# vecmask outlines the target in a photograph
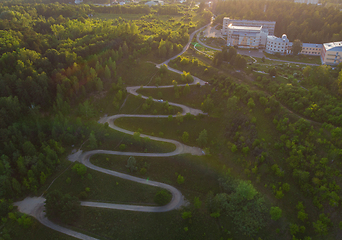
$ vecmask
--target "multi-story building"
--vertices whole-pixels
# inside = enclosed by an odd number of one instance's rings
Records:
[[[320,56],[322,51],[322,46],[324,45],[320,44],[308,43],[303,43],[302,46],[302,52],[301,50],[300,54],[307,55]]]
[[[243,26],[254,27],[258,27],[262,26],[264,29],[268,29],[268,33],[273,36],[276,22],[272,21],[266,21],[248,20],[240,20],[230,19],[229,17],[225,17],[223,20],[223,26],[221,32],[222,35],[227,35],[228,33],[228,26],[231,24],[235,26]]]
[[[265,52],[272,54],[278,53],[283,54],[288,54],[290,50],[290,44],[289,39],[288,39],[286,34],[283,34],[281,38],[274,36],[271,35],[267,36],[267,40]]]
[[[322,64],[331,65],[337,65],[342,62],[342,41],[338,42],[324,43],[322,49],[321,56],[321,60]]]
[[[230,46],[236,46],[242,48],[254,48],[256,49],[265,47],[266,43],[267,33],[268,35],[267,29],[263,29],[263,27],[261,26],[257,27],[237,26],[233,26],[231,23],[228,27],[227,41],[227,45]]]

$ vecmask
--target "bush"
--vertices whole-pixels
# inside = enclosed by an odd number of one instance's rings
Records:
[[[78,175],[83,177],[87,171],[87,170],[86,166],[82,164],[77,163],[72,167],[72,171],[77,173]]]
[[[182,213],[182,217],[183,219],[187,219],[192,217],[192,215],[191,211],[187,211]]]
[[[178,185],[179,184],[183,184],[184,182],[184,177],[180,175],[178,175],[177,180]]]
[[[233,153],[237,151],[237,147],[234,143],[231,148],[231,150]]]
[[[124,144],[120,144],[119,149],[121,151],[125,151],[126,149],[126,145]]]
[[[154,198],[154,202],[159,205],[161,205],[159,206],[165,205],[170,202],[171,198],[172,197],[170,193],[165,190],[160,190],[162,191],[157,192]]]
[[[65,223],[72,223],[76,221],[80,214],[80,211],[81,207],[80,202],[76,197],[72,197],[68,194],[63,195],[60,191],[56,190],[51,192],[46,196],[46,198],[45,205],[47,217],[61,221]]]
[[[140,174],[144,175],[147,171],[147,169],[145,168],[141,168],[140,170]]]
[[[249,147],[244,147],[242,150],[242,151],[246,156],[248,154],[250,150]]]
[[[277,220],[280,218],[281,218],[282,214],[282,210],[278,207],[271,207],[270,211],[271,219],[276,221]]]

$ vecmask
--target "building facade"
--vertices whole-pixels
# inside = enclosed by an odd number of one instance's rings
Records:
[[[321,58],[321,60],[322,64],[331,65],[337,65],[342,62],[342,41],[338,42],[324,43],[322,47]]]
[[[274,31],[276,22],[272,21],[265,21],[247,20],[240,20],[230,19],[229,17],[225,17],[223,20],[223,26],[221,32],[222,35],[227,35],[228,33],[228,26],[231,24],[235,26],[243,26],[254,27],[258,27],[262,26],[263,28],[268,30],[268,32],[270,35],[274,35]]]
[[[290,52],[290,44],[289,39],[288,39],[286,34],[283,34],[281,38],[274,36],[271,35],[267,36],[267,41],[266,45],[265,52],[272,54],[278,53],[283,54],[289,54]]]
[[[260,48],[264,48],[266,44],[266,40],[268,32],[267,29],[263,29],[262,25],[258,27],[236,26],[235,26],[231,24],[228,26],[227,41],[227,45],[230,46],[236,46],[242,48],[253,48],[257,49]]]
[[[320,56],[321,54],[323,45],[321,44],[305,43],[303,43],[302,46],[302,51],[299,53],[305,55]]]

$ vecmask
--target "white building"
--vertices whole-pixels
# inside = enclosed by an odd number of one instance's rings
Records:
[[[294,0],[295,3],[299,3],[312,4],[318,5],[318,0]]]
[[[338,42],[324,43],[322,48],[321,59],[322,64],[333,65],[337,65],[342,62],[342,41]]]
[[[274,31],[276,22],[272,21],[266,21],[248,20],[240,20],[230,19],[229,17],[225,17],[223,20],[223,26],[221,32],[222,35],[227,35],[228,33],[228,27],[231,23],[232,24],[235,26],[243,26],[254,27],[258,27],[262,26],[263,28],[268,30],[268,32],[270,35],[274,35]]]
[[[227,36],[227,45],[230,46],[236,46],[242,48],[253,48],[257,49],[260,48],[264,48],[266,44],[266,39],[268,34],[268,30],[263,28],[262,26],[257,27],[237,26],[231,24],[226,28],[228,29]]]
[[[164,1],[158,0],[153,0],[155,1],[151,1],[144,3],[150,7],[156,5],[160,4],[158,5],[164,5]]]
[[[286,34],[283,34],[281,38],[274,36],[271,35],[267,36],[267,40],[265,52],[272,54],[278,53],[283,54],[288,54],[290,51],[290,44],[289,39],[288,39]]]

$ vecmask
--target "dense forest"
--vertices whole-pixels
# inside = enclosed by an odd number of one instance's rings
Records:
[[[213,11],[217,16],[215,23],[222,24],[223,17],[229,17],[233,19],[264,20],[276,22],[275,35],[280,37],[283,33],[286,33],[291,42],[299,38],[302,42],[319,43],[342,40],[342,13],[339,8],[319,6],[312,4],[301,4],[285,1],[255,1],[249,0],[237,1],[230,0],[226,1],[219,1],[213,6]]]
[[[144,7],[118,7],[106,8],[83,5],[77,6],[61,4],[19,4],[5,3],[0,5],[0,40],[1,48],[0,69],[0,107],[1,111],[0,126],[0,154],[1,158],[0,169],[1,174],[0,193],[1,198],[14,198],[37,190],[54,171],[67,146],[73,145],[87,138],[93,129],[98,129],[95,136],[99,139],[105,134],[94,125],[82,121],[78,116],[91,118],[96,110],[87,99],[91,94],[101,92],[104,88],[125,95],[123,87],[124,81],[116,72],[120,63],[135,64],[140,56],[148,54],[162,59],[180,51],[189,38],[189,33],[198,27],[190,21],[190,13],[180,13],[177,7],[158,7],[151,10]],[[87,17],[97,12],[125,12],[124,8],[131,13],[151,13],[140,20],[130,21],[119,19],[103,21]],[[183,23],[173,21],[163,22],[154,17],[154,13],[170,13],[185,15]],[[78,106],[76,112],[72,106]],[[203,20],[210,18],[210,13]]]
[[[259,58],[253,64],[250,57],[237,54],[236,48],[226,48],[213,54],[213,60],[202,56],[192,47],[183,55],[172,60],[168,65],[184,73],[172,75],[165,65],[157,70],[151,62],[160,62],[179,53],[188,41],[192,32],[210,22],[211,14],[185,5],[156,6],[148,9],[145,5],[117,6],[110,7],[53,3],[48,4],[0,3],[0,214],[3,226],[0,238],[9,239],[23,232],[38,229],[38,225],[26,230],[15,231],[12,223],[28,228],[32,223],[25,216],[13,212],[12,201],[31,194],[41,193],[54,175],[60,172],[68,174],[57,179],[52,191],[48,195],[47,207],[54,208],[55,212],[48,212],[50,218],[65,212],[57,210],[55,199],[74,202],[63,210],[74,216],[63,215],[60,221],[108,239],[115,235],[134,238],[143,236],[147,239],[172,239],[175,235],[180,239],[337,239],[342,230],[341,202],[342,118],[342,64],[334,68],[327,66],[308,66],[277,63]],[[111,212],[107,210],[81,209],[78,200],[93,196],[111,192],[121,197],[130,191],[120,187],[125,184],[119,180],[96,186],[98,175],[77,162],[70,170],[61,164],[72,150],[85,144],[85,149],[112,149],[108,125],[95,122],[104,114],[118,113],[124,98],[134,102],[131,113],[176,114],[178,110],[168,105],[170,101],[201,109],[205,114],[197,116],[190,115],[153,119],[125,119],[116,123],[134,131],[133,140],[117,141],[120,151],[133,148],[146,152],[147,138],[140,140],[140,133],[174,139],[203,149],[205,156],[178,156],[156,161],[138,158],[129,164],[127,159],[115,155],[115,161],[109,161],[110,156],[101,154],[94,160],[100,166],[127,171],[131,175],[165,181],[180,188],[190,204],[180,210],[163,213],[158,216],[124,211]],[[214,6],[217,23],[222,23],[222,17],[277,21],[276,35],[286,32],[293,39],[298,38],[304,41],[329,41],[341,35],[341,13],[331,8],[309,5],[296,5],[287,1],[221,1]],[[145,85],[141,78],[154,85],[174,85],[168,88],[138,89],[139,96],[129,98],[125,87]],[[189,86],[193,79],[192,75],[207,81],[203,86]],[[129,234],[124,225],[114,225],[121,221],[134,229]],[[103,112],[97,101],[104,101],[107,108]],[[159,149],[169,150],[167,145],[161,145]],[[110,132],[116,139],[121,134]],[[166,225],[169,230],[173,234],[165,234]],[[144,103],[142,95],[149,96]],[[108,192],[109,184],[115,187]],[[152,98],[165,100],[153,102]],[[62,195],[63,190],[72,195]]]

